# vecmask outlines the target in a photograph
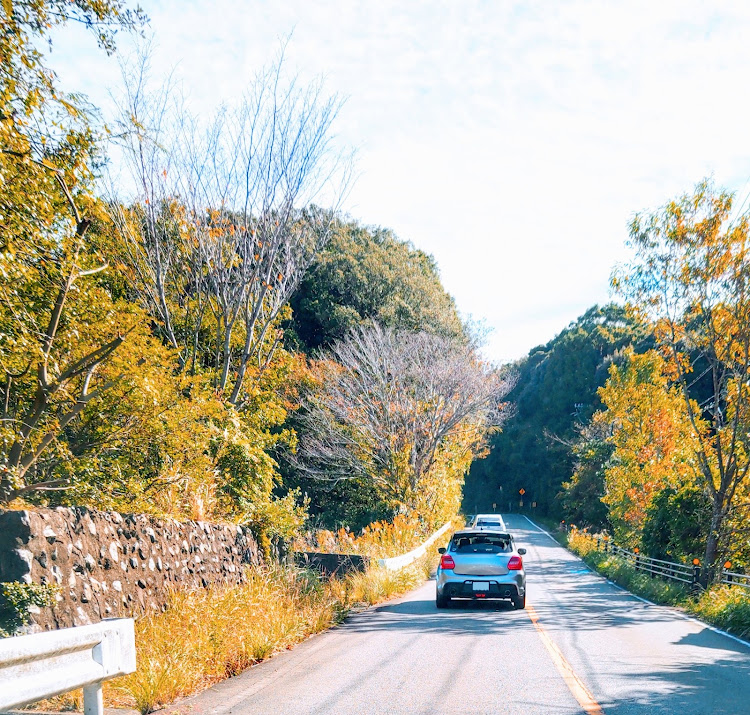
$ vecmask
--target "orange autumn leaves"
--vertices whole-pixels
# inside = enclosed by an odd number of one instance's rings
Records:
[[[598,392],[605,408],[594,416],[594,420],[608,425],[608,441],[615,449],[605,469],[605,495],[602,500],[609,506],[609,516],[617,537],[622,543],[635,542],[645,519],[648,506],[659,491],[695,480],[695,434],[690,423],[682,394],[669,384],[667,364],[655,350],[637,355],[631,350],[626,353],[624,363],[610,367],[609,380]]]

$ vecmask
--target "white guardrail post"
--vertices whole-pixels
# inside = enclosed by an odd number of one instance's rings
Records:
[[[134,672],[136,668],[134,619],[119,618],[104,620],[96,624],[7,638],[0,640],[0,711],[30,704],[38,700],[62,694],[78,688],[84,688],[84,715],[103,715],[102,684],[104,680]]]
[[[389,570],[397,570],[410,564],[418,558],[425,554],[428,547],[449,530],[453,522],[448,522],[425,541],[422,545],[407,553],[396,557],[383,559],[378,559],[378,565]]]

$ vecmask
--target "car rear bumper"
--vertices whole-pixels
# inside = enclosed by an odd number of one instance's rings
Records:
[[[474,576],[456,575],[451,572],[439,571],[437,575],[437,585],[438,595],[450,598],[491,599],[514,599],[525,595],[525,575],[521,573],[511,573],[500,576]],[[475,582],[483,587],[479,590],[474,587]]]

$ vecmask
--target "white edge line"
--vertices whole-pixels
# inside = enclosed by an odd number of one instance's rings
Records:
[[[532,521],[525,515],[521,515],[538,531],[546,535],[556,543],[560,545],[558,541],[548,532],[540,527]]]
[[[582,558],[568,549],[565,550],[584,564],[591,573],[602,578],[607,583],[624,592],[634,598],[646,604],[666,609],[683,619],[699,625],[741,644],[750,649],[750,641],[747,641],[701,620],[678,609],[664,604],[658,604],[635,594],[609,579],[590,567]],[[535,528],[540,532],[546,535],[559,545],[559,542],[546,531],[538,526],[525,515],[521,515]]]

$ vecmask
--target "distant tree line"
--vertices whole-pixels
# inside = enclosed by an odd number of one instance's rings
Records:
[[[559,516],[564,512],[559,497],[562,483],[570,478],[575,458],[571,446],[577,441],[580,426],[588,422],[601,405],[597,391],[606,381],[609,367],[628,346],[635,345],[640,349],[649,344],[648,332],[619,305],[610,304],[602,307],[594,306],[548,343],[537,347],[515,365],[519,379],[509,397],[516,407],[515,413],[501,432],[492,437],[490,455],[485,459],[474,463],[467,479],[463,505],[467,513],[491,509],[494,502],[499,510],[514,510],[534,508],[541,515]],[[595,509],[603,514],[605,508],[598,501],[600,495],[592,496]]]

